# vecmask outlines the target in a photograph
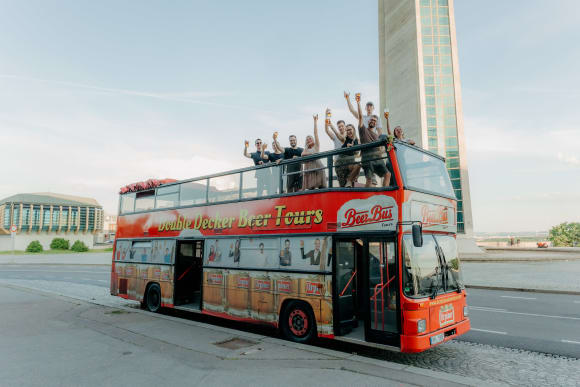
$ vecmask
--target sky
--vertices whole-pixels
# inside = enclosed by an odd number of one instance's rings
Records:
[[[276,129],[282,138],[292,133],[302,140],[312,132],[312,113],[322,115],[326,107],[333,109],[333,118],[352,120],[344,104],[343,90],[362,92],[363,100],[379,101],[377,0],[343,1],[173,1],[0,1],[0,154],[2,158],[0,198],[23,192],[56,192],[96,198],[108,213],[116,214],[120,186],[154,177],[184,179],[251,165],[242,155],[244,139],[269,139]],[[519,0],[482,2],[455,0],[455,11],[468,164],[475,232],[540,231],[565,221],[580,221],[580,74],[579,25],[580,5],[576,0]],[[331,149],[331,140],[322,137],[322,150]]]

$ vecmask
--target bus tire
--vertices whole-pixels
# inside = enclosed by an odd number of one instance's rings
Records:
[[[158,312],[161,308],[161,291],[160,287],[157,283],[153,283],[148,286],[145,297],[144,303],[147,310],[151,312]]]
[[[300,343],[307,343],[312,341],[316,336],[316,323],[314,314],[309,304],[301,301],[290,301],[286,306],[281,316],[280,324],[282,335],[288,340]]]

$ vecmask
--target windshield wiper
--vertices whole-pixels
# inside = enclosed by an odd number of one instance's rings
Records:
[[[445,271],[445,285],[446,289],[449,282],[449,273],[450,267],[446,260],[446,257],[444,253],[442,248],[439,246],[436,248],[439,252],[440,256],[443,267]],[[461,287],[457,280],[455,280],[456,290],[459,294],[461,291]]]
[[[441,271],[441,281],[439,281],[439,273],[441,270],[441,266],[438,266],[435,270],[435,279],[437,282],[437,284],[435,286],[431,295],[431,299],[433,299],[437,296],[439,288],[441,287],[443,280],[443,274]]]

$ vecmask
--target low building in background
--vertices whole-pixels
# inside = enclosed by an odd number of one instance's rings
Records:
[[[95,199],[55,193],[25,193],[11,196],[0,200],[0,251],[12,250],[12,244],[11,227],[15,225],[14,250],[25,250],[31,241],[37,240],[43,245],[44,249],[48,249],[53,238],[61,238],[69,240],[71,245],[77,240],[84,242],[91,249],[95,242],[95,236],[103,231],[104,214],[102,207]]]

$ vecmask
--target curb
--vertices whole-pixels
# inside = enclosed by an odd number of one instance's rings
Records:
[[[465,284],[466,288],[488,290],[511,291],[527,292],[538,293],[556,294],[567,295],[580,295],[580,291],[564,290],[537,289],[524,288],[510,287],[501,287],[477,285],[466,285]]]
[[[478,379],[414,366],[404,365],[389,361],[363,357],[358,355],[312,345],[296,343],[270,336],[253,333],[190,320],[186,320],[176,317],[153,313],[140,309],[117,305],[109,305],[103,302],[89,300],[55,292],[17,285],[0,283],[0,286],[20,290],[55,296],[62,299],[69,299],[109,308],[120,309],[135,313],[145,314],[151,317],[208,329],[227,334],[275,344],[280,346],[294,348],[309,352],[322,354],[346,361],[350,361],[379,367],[389,370],[393,373],[388,381],[412,384],[418,383],[413,377],[427,378],[425,385],[434,386],[455,384],[463,386],[494,386],[499,384],[491,383]],[[395,375],[396,371],[411,374],[410,380],[402,380]],[[355,372],[359,371],[346,369],[348,371]],[[376,376],[371,374],[367,376]]]

